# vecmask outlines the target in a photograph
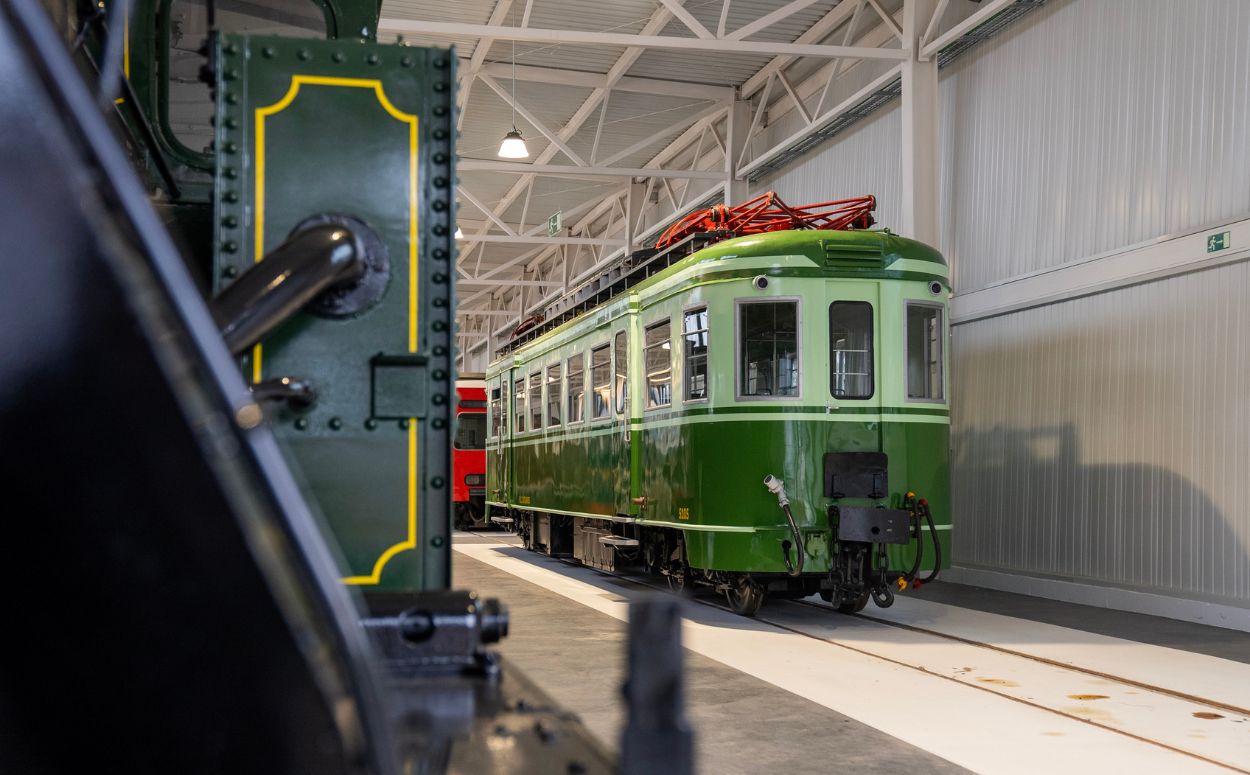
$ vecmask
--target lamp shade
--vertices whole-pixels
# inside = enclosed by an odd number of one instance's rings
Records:
[[[528,158],[529,154],[524,140],[520,132],[514,128],[505,135],[498,152],[498,156],[504,158]]]

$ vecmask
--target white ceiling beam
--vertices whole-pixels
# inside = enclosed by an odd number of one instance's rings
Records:
[[[718,25],[716,33],[716,37],[720,38],[724,38],[726,34],[726,26],[728,14],[732,0],[724,0],[719,16]]]
[[[517,236],[517,232],[510,226],[494,214],[491,209],[486,206],[462,185],[458,184],[457,189],[458,193],[462,196],[507,234],[513,236]]]
[[[777,77],[786,92],[790,97],[795,105],[800,111],[806,123],[810,123],[812,119],[811,114],[803,101],[796,92],[794,86],[786,75],[784,71],[778,71]]]
[[[621,55],[608,71],[604,87],[596,88],[561,129],[559,135],[566,140],[574,136],[593,113],[600,102],[614,85],[637,60],[645,50],[641,48],[628,48]],[[497,214],[503,214],[531,184],[534,178],[533,174],[525,174],[518,179],[503,197],[497,209]],[[642,34],[652,34],[660,31],[672,20],[672,14],[667,8],[658,7],[641,30]],[[536,163],[546,163],[559,151],[555,145],[548,145],[538,156]],[[472,245],[470,250],[478,246]]]
[[[819,0],[791,0],[793,1],[727,35],[723,36],[726,40],[741,40],[774,24],[817,2]]]
[[[628,168],[597,166],[578,167],[574,166],[515,162],[460,158],[457,162],[457,170],[461,172],[479,172],[484,171],[523,174],[546,174],[607,179],[645,177],[693,179],[720,179],[716,173],[676,169],[644,168]]]
[[[715,39],[715,36],[681,5],[681,0],[660,0],[660,2],[672,12],[675,17],[679,20],[692,32],[699,38],[709,40]]]
[[[939,0],[937,5],[923,34],[920,39],[919,44],[922,51],[927,44],[931,39],[949,3],[949,0]]]
[[[469,234],[457,239],[461,242],[479,242],[505,244],[563,245],[603,245],[617,247],[624,245],[624,240],[611,240],[595,238],[571,237],[555,237],[520,235],[513,236],[490,234]]]
[[[886,25],[894,32],[895,36],[902,40],[903,38],[903,31],[902,27],[880,4],[879,0],[867,0],[869,4]]]
[[[555,132],[551,130],[539,119],[530,112],[515,96],[511,94],[489,75],[479,73],[478,78],[494,91],[512,107],[529,123],[551,142],[555,144],[569,159],[579,166],[583,167],[588,166],[587,162],[571,149],[563,139]]]
[[[710,117],[725,112],[725,105],[713,105],[699,112],[683,115],[678,122],[637,142],[605,159],[597,163],[603,166],[609,166],[614,163],[649,147],[655,143],[676,132],[684,131],[686,127],[696,123],[701,122]]]
[[[681,81],[629,76],[622,76],[613,83],[613,90],[618,91],[700,99],[720,99],[733,91],[732,87]],[[516,80],[521,81],[587,88],[606,88],[608,84],[607,74],[516,64]],[[483,65],[479,71],[500,79],[510,79],[512,75],[511,65],[506,62],[493,62]]]
[[[926,44],[921,51],[920,59],[925,60],[929,59],[950,43],[956,40],[1002,10],[1007,6],[1013,4],[1016,0],[993,0],[934,40]]]
[[[901,65],[891,69],[865,86],[842,102],[814,120],[808,125],[755,158],[751,162],[740,167],[737,174],[739,179],[745,179],[756,169],[801,140],[827,125],[835,118],[856,105],[865,98],[899,77]]]
[[[490,288],[525,287],[549,287],[559,284],[555,281],[502,279],[480,280],[471,279],[456,279],[456,287],[486,287]],[[508,311],[508,315],[515,316],[516,311]],[[458,307],[457,312],[461,311]]]
[[[796,39],[795,43],[810,43],[822,40],[850,17],[856,4],[855,0],[843,0]],[[743,83],[739,90],[742,98],[746,99],[764,87],[773,74],[794,61],[794,56],[780,56],[773,59]]]
[[[727,41],[654,35],[593,32],[576,30],[542,29],[415,20],[383,19],[379,26],[379,32],[411,35],[489,37],[497,39],[539,43],[663,49],[745,54],[765,54],[827,58],[848,57],[900,61],[907,57],[907,53],[897,48],[863,48],[778,42],[750,41]]]
[[[494,41],[489,38],[482,38],[476,45],[468,67],[462,71],[461,87],[457,97],[457,130],[462,130],[464,118],[473,86],[478,73],[482,67]],[[498,0],[488,20],[488,24],[497,24],[503,21],[511,7],[513,0]]]

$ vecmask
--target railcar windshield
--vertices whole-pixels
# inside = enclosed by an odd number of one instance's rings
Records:
[[[456,449],[461,450],[483,450],[485,445],[486,416],[484,412],[461,412],[456,415],[456,434],[453,442]]]
[[[943,344],[943,311],[941,307],[925,304],[908,303],[906,307],[906,368],[907,398],[912,400],[944,401]]]
[[[831,395],[836,399],[870,399],[874,392],[873,335],[872,306],[867,302],[838,301],[831,304],[829,310],[830,380]]]
[[[798,301],[742,301],[738,307],[739,350],[738,355],[738,398],[795,397],[799,396]]]

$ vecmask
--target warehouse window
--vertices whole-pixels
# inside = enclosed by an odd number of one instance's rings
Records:
[[[799,397],[798,301],[770,301],[766,302],[744,301],[738,304],[738,398]]]
[[[685,389],[684,398],[688,401],[708,399],[708,377],[707,364],[708,342],[708,314],[706,308],[686,311],[683,322],[684,374]]]
[[[831,304],[829,310],[830,374],[830,390],[833,397],[841,399],[866,399],[872,397],[874,390],[873,335],[872,306],[868,302],[848,301],[839,301]]]
[[[646,329],[645,334],[645,370],[647,386],[647,409],[671,405],[672,365],[671,340],[671,321],[665,320]]]
[[[944,336],[943,331],[942,308],[929,305],[908,303],[906,307],[906,378],[908,399],[938,401],[944,400],[943,349]]]
[[[584,356],[579,353],[570,357],[567,362],[567,398],[566,415],[568,424],[580,422],[584,419],[585,394],[583,366]]]
[[[529,388],[528,407],[529,425],[531,430],[538,430],[543,427],[542,382],[542,372],[534,372],[529,375]]]
[[[501,410],[502,405],[501,398],[501,387],[492,387],[489,409],[491,419],[490,424],[490,438],[497,438],[500,434],[502,425]]]
[[[562,399],[560,365],[558,363],[547,367],[547,423],[548,427],[561,425],[561,405]]]
[[[515,381],[514,388],[514,402],[515,400],[514,412],[515,432],[521,432],[525,430],[525,420],[526,416],[525,407],[525,380],[523,378]]]
[[[599,419],[609,417],[611,408],[611,362],[610,348],[608,343],[592,349],[591,358],[592,384],[593,388],[592,401],[592,419]]]
[[[626,410],[628,395],[628,360],[627,337],[625,331],[620,331],[615,336],[615,380],[616,412],[622,415]]]

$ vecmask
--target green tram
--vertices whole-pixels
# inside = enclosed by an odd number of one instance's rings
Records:
[[[508,344],[488,370],[487,502],[492,521],[514,527],[527,548],[608,570],[634,565],[666,575],[674,588],[707,584],[726,595],[734,611],[752,616],[766,597],[798,598],[818,593],[844,613],[893,603],[894,591],[932,579],[950,560],[947,267],[942,255],[924,244],[883,231],[774,231],[716,242],[655,269],[656,254],[633,286],[605,274],[598,297]]]

